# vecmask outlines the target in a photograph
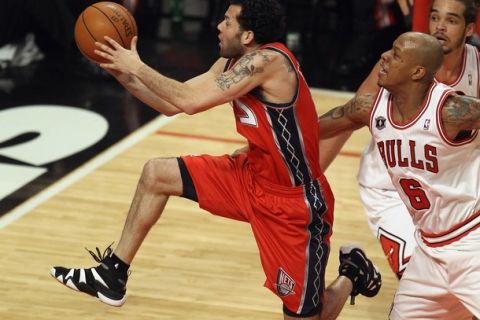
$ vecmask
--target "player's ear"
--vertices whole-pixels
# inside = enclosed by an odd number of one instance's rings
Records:
[[[415,66],[412,75],[412,79],[415,80],[420,80],[425,77],[426,73],[426,68],[422,66]]]
[[[467,38],[471,37],[474,33],[476,29],[476,25],[473,21],[472,23],[469,23],[466,27],[466,36]]]
[[[242,43],[245,45],[251,44],[254,40],[254,32],[250,30],[246,31],[242,31],[241,38]]]

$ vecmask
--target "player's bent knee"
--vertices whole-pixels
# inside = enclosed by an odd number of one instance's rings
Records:
[[[144,165],[140,181],[144,188],[150,192],[171,195],[180,195],[182,190],[181,177],[177,160],[174,158],[155,158],[147,161]]]

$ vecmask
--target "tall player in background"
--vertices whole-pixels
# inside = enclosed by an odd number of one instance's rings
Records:
[[[442,44],[434,37],[423,33],[409,32],[398,37],[393,44],[392,49],[382,54],[378,77],[379,93],[357,95],[344,105],[333,109],[318,119],[323,138],[348,130],[354,130],[368,126],[393,184],[408,210],[416,227],[415,236],[417,243],[408,266],[399,283],[389,319],[469,319],[480,316],[480,137],[480,99],[455,93],[454,89],[434,80],[434,75],[443,62]]]
[[[397,0],[397,1],[402,12],[405,16],[411,16],[411,25],[412,31],[425,32],[426,34],[429,30],[429,26],[428,19],[430,13],[430,9],[432,4],[432,0]],[[480,28],[479,17],[477,17],[476,24],[476,34],[480,36]],[[478,1],[476,1],[478,6]]]
[[[182,113],[193,114],[230,102],[235,118],[238,132],[248,140],[249,150],[234,157],[229,155],[217,156],[204,155],[152,159],[145,165],[118,245],[114,252],[110,249],[104,257],[97,257],[98,266],[90,269],[55,267],[51,269],[51,275],[68,287],[90,294],[111,305],[120,306],[125,302],[128,268],[150,229],[160,217],[170,196],[181,196],[198,202],[200,207],[214,214],[241,221],[249,222],[256,240],[266,278],[265,286],[281,298],[284,305],[284,319],[335,319],[350,294],[376,295],[381,286],[380,275],[361,249],[352,246],[342,247],[340,275],[331,287],[325,289],[325,270],[330,248],[330,236],[332,232],[334,199],[329,186],[319,166],[318,151],[319,142],[317,116],[311,94],[295,57],[285,46],[277,42],[285,33],[284,10],[276,0],[232,0],[223,20],[218,26],[221,58],[207,72],[184,83],[165,77],[142,62],[136,49],[137,37],[132,40],[132,50],[125,49],[108,37],[109,46],[98,44],[97,53],[110,62],[101,65],[115,76],[126,89],[153,108],[166,115]]]
[[[368,220],[369,225],[373,233],[380,241],[383,250],[393,271],[399,279],[404,272],[416,244],[414,236],[415,228],[407,209],[403,203],[393,185],[373,140],[372,139],[362,154],[358,178],[360,195]],[[429,22],[430,34],[437,38],[441,43],[444,54],[443,62],[435,76],[436,80],[446,84],[467,95],[478,97],[480,84],[479,73],[479,53],[475,47],[464,42],[474,33],[477,10],[474,0],[434,0],[430,11]],[[377,92],[379,88],[377,84],[381,60],[376,65],[357,91],[357,95]],[[337,138],[326,140],[329,142],[321,142],[321,151],[323,145],[333,143],[338,146],[351,134],[347,133]],[[322,168],[327,167],[333,155],[322,152],[321,157]]]

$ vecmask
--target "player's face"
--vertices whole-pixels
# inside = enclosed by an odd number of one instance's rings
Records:
[[[378,85],[389,90],[394,87],[410,81],[412,68],[414,65],[413,56],[417,43],[409,37],[404,35],[402,35],[395,40],[391,49],[382,54],[380,64],[381,68],[378,77]]]
[[[430,34],[437,38],[441,42],[444,54],[448,54],[463,47],[467,37],[472,35],[473,29],[473,24],[467,26],[464,17],[465,7],[463,3],[455,0],[435,0],[432,5],[429,21],[429,28]]]
[[[240,14],[241,7],[237,5],[230,5],[226,13],[225,14],[224,19],[217,27],[219,31],[219,37],[220,56],[226,58],[235,58],[239,57],[244,54],[244,47],[241,40],[242,31],[236,17]]]

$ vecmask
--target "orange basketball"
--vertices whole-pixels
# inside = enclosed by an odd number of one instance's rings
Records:
[[[107,62],[102,58],[93,52],[97,47],[93,44],[97,41],[106,44],[103,36],[109,36],[122,46],[129,49],[133,37],[137,35],[137,27],[134,18],[126,8],[116,3],[105,1],[96,3],[88,7],[81,13],[76,22],[74,33],[75,41],[79,49],[84,56],[93,61],[98,63]]]

